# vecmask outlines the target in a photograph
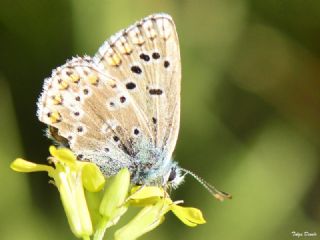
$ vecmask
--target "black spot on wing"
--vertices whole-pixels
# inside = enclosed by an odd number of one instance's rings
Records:
[[[152,117],[152,121],[155,125],[157,123],[157,119],[154,117]]]
[[[159,59],[160,58],[160,54],[157,52],[155,52],[152,54],[152,58],[155,59]]]
[[[120,140],[118,136],[114,135],[113,138],[114,141],[117,142]]]
[[[140,55],[140,59],[144,60],[144,61],[148,62],[150,59],[149,55],[143,53],[141,54]]]
[[[137,135],[140,133],[139,129],[135,128],[134,130],[134,134]]]
[[[126,97],[122,96],[120,98],[120,102],[123,103],[126,101]]]
[[[141,68],[137,66],[132,66],[131,69],[132,72],[137,74],[141,74],[142,72]]]
[[[164,61],[164,67],[167,68],[171,65],[170,64],[169,61]]]
[[[129,90],[131,90],[135,88],[136,88],[136,84],[132,82],[130,82],[126,84],[126,88]]]
[[[150,89],[149,92],[150,95],[162,95],[163,93],[164,92],[160,89]]]

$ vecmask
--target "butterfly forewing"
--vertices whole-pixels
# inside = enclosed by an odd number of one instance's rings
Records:
[[[94,61],[110,75],[120,81],[134,99],[141,111],[139,111],[140,116],[148,125],[152,140],[156,147],[163,149],[165,148],[169,156],[173,152],[178,135],[180,114],[180,85],[181,73],[180,58],[178,38],[173,21],[169,15],[163,14],[155,14],[143,19],[130,27],[117,33],[104,43],[95,56]]]

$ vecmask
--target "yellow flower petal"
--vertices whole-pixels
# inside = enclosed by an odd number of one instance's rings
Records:
[[[159,201],[161,197],[163,198],[166,194],[163,189],[158,187],[152,186],[136,186],[132,188],[131,193],[133,193],[129,196],[130,204],[132,205],[139,206],[143,206],[152,205]]]
[[[85,236],[86,237],[90,236],[93,232],[93,229],[89,211],[87,205],[81,180],[79,177],[80,172],[61,172],[58,174],[56,174],[54,179],[57,187],[58,187],[60,195],[70,227],[75,236],[80,238]]]
[[[169,210],[169,206],[168,202],[164,200],[160,200],[154,205],[149,205],[145,207],[126,225],[120,229],[116,231],[115,236],[115,240],[131,240],[135,239],[148,232],[154,229],[164,221],[164,214]]]
[[[54,171],[53,167],[46,165],[33,163],[20,158],[18,158],[12,162],[10,166],[14,171],[21,172],[33,172],[44,171],[51,172],[53,169]]]
[[[129,203],[131,204],[129,205],[140,207],[144,207],[148,205],[153,205],[157,203],[160,199],[159,197],[149,197],[151,198],[141,199],[130,199]]]
[[[188,226],[193,227],[199,225],[197,224],[202,224],[206,223],[205,219],[203,217],[202,213],[199,209],[195,208],[178,206],[179,205],[172,204],[170,208],[171,208],[172,212],[185,224]]]
[[[105,178],[103,174],[102,174],[100,170],[95,164],[91,163],[84,163],[83,169],[82,170],[82,174],[83,184],[86,189],[91,192],[97,192],[101,190],[104,186],[105,182]]]
[[[139,187],[141,186],[137,186],[133,188],[132,187],[130,199],[134,199],[136,200],[149,198],[154,197],[164,197],[165,195],[164,190],[161,188],[153,186],[145,186]]]
[[[58,149],[54,146],[50,146],[49,150],[50,154],[58,160],[67,164],[73,164],[77,161],[75,156],[72,151],[66,148],[62,148]]]

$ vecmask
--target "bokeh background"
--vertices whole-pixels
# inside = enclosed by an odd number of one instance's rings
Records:
[[[36,119],[36,101],[42,87],[43,79],[51,74],[51,70],[75,55],[93,55],[104,40],[117,31],[154,12],[167,12],[174,17],[180,39],[182,66],[182,105],[181,130],[175,154],[175,158],[182,166],[195,172],[221,189],[233,194],[234,200],[219,203],[195,181],[188,176],[185,184],[173,193],[173,199],[184,199],[186,204],[201,208],[208,223],[191,230],[169,213],[165,223],[141,239],[220,239],[227,240],[258,239],[294,239],[292,232],[310,232],[318,235],[309,239],[320,239],[320,150],[320,1],[310,0],[272,0],[266,1],[244,0],[203,0],[199,1],[175,0],[156,1],[140,0],[72,0],[15,1],[0,0],[0,189],[0,239],[74,239],[69,229],[56,188],[48,183],[48,177],[45,173],[21,174],[9,170],[9,163],[18,156],[38,162],[45,162],[50,142],[43,135],[44,126]]]

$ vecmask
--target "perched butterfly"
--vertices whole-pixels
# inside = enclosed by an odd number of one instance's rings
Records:
[[[171,158],[177,141],[180,121],[180,91],[181,69],[179,44],[174,22],[168,14],[154,14],[117,33],[104,43],[93,58],[87,56],[74,58],[52,72],[52,76],[45,80],[42,94],[38,102],[38,118],[49,126],[48,135],[61,144],[70,147],[80,160],[86,160],[96,163],[107,177],[116,174],[121,168],[128,168],[131,174],[131,183],[139,185],[150,185],[176,187],[182,182],[186,174],[190,174],[203,184],[213,195],[219,199],[229,198],[228,194],[219,191],[191,172],[178,166]]]

